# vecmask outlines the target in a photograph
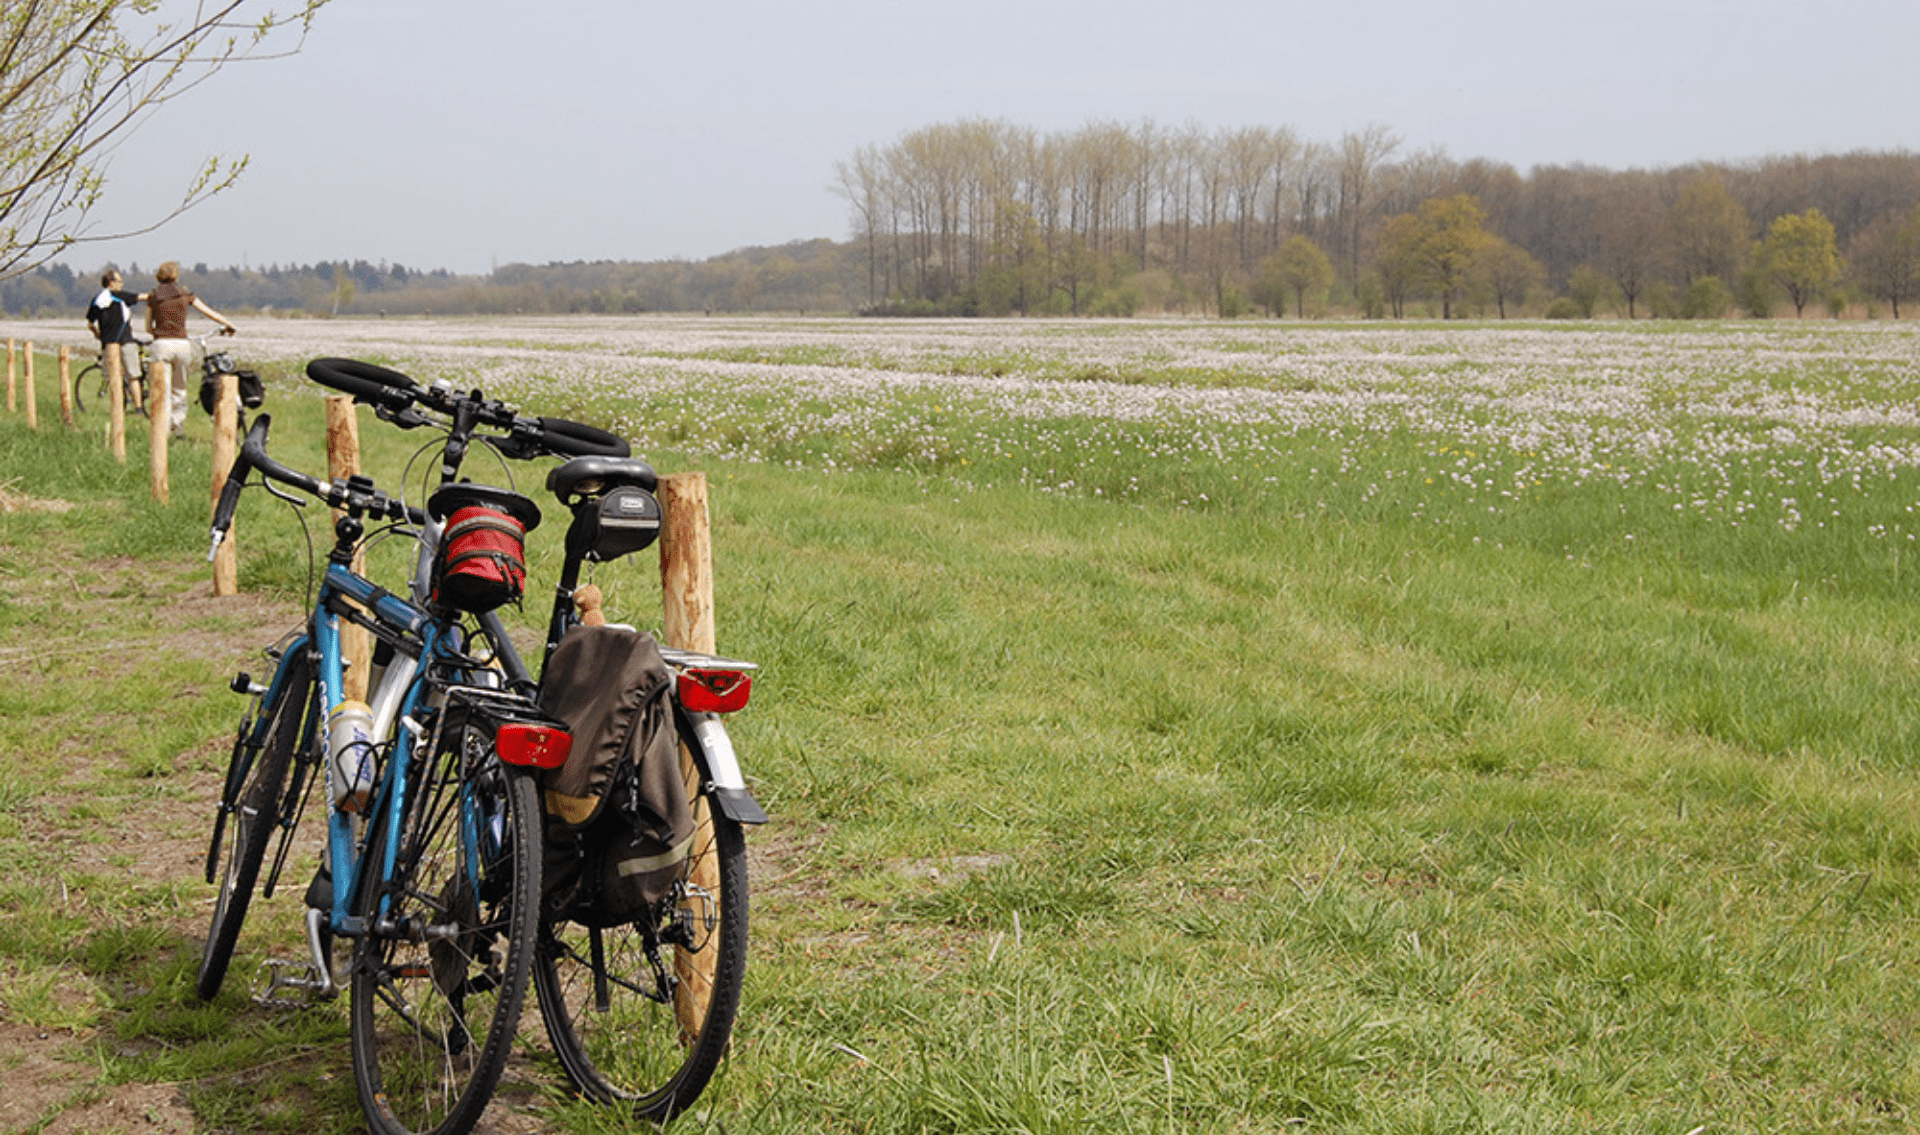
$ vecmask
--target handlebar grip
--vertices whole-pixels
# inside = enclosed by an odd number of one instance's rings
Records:
[[[233,461],[216,507],[211,527],[211,544],[208,557],[211,561],[231,527],[240,495],[247,477],[254,466],[254,454],[263,450],[270,425],[270,415],[260,414],[256,418]]]
[[[349,359],[328,357],[311,360],[306,369],[308,377],[319,383],[352,395],[358,401],[395,410],[403,410],[412,406],[420,388],[412,378],[400,372],[374,364]]]
[[[561,418],[544,417],[537,419],[543,432],[546,447],[557,453],[572,456],[598,456],[627,457],[631,455],[631,446],[627,440],[600,428]]]

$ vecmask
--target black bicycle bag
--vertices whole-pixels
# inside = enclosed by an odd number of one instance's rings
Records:
[[[237,380],[238,395],[242,406],[248,410],[260,408],[264,401],[264,383],[257,373],[249,369],[235,369],[224,373],[233,373]],[[203,375],[199,393],[199,400],[205,412],[211,416],[218,397],[218,374]]]

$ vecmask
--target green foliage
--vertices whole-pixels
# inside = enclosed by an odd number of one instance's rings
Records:
[[[1297,317],[1305,318],[1309,296],[1317,307],[1323,302],[1335,276],[1331,259],[1307,237],[1295,234],[1262,264],[1260,301],[1272,312],[1284,312],[1290,299]]]
[[[1611,279],[1597,269],[1583,264],[1571,274],[1568,281],[1568,298],[1580,318],[1588,319],[1594,318],[1604,306],[1610,306],[1615,303],[1619,294],[1618,288]]]
[[[1785,292],[1795,308],[1796,316],[1803,315],[1806,304],[1827,292],[1842,277],[1843,265],[1838,253],[1833,225],[1819,209],[1813,208],[1801,214],[1781,215],[1770,224],[1758,256],[1765,270]]]
[[[1775,275],[1768,270],[1762,248],[1756,244],[1739,277],[1737,302],[1739,307],[1754,319],[1770,319],[1780,296],[1779,283]]]
[[[1380,278],[1371,275],[1360,279],[1356,289],[1356,303],[1362,318],[1373,320],[1384,319],[1387,313],[1387,298],[1385,286]]]
[[[1733,298],[1719,278],[1712,276],[1703,276],[1695,280],[1689,286],[1681,303],[1680,317],[1691,320],[1723,318],[1733,306]]]
[[[1389,296],[1399,295],[1402,301],[1411,294],[1422,291],[1440,299],[1442,318],[1452,318],[1454,300],[1465,285],[1480,253],[1488,247],[1489,236],[1482,227],[1486,215],[1476,198],[1467,193],[1424,201],[1416,213],[1390,219],[1381,231],[1382,273]],[[1401,313],[1401,301],[1394,302],[1396,317]]]
[[[1490,299],[1501,318],[1507,318],[1509,304],[1518,307],[1524,304],[1529,294],[1543,286],[1545,281],[1545,270],[1531,254],[1503,239],[1490,235],[1474,258],[1471,285],[1482,300]]]
[[[1683,300],[1675,294],[1674,290],[1663,281],[1656,281],[1647,285],[1644,291],[1643,299],[1648,312],[1653,319],[1673,319],[1682,317]]]

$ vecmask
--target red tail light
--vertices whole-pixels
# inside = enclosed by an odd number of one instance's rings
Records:
[[[556,768],[564,764],[570,752],[572,741],[571,734],[562,729],[534,723],[514,722],[501,725],[496,732],[495,747],[502,761],[508,764],[545,769]]]
[[[752,679],[750,673],[741,670],[691,667],[677,671],[677,696],[684,709],[698,713],[729,713],[743,708],[749,701]]]

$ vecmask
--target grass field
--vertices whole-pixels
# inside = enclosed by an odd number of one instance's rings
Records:
[[[732,1062],[687,1129],[782,1132],[1904,1131],[1919,1110],[1920,608],[1912,596],[1920,539],[1920,330],[1882,323],[1472,325],[1006,322],[642,319],[247,324],[237,353],[268,371],[278,440],[317,463],[318,393],[290,377],[295,361],[325,353],[367,358],[620,430],[663,469],[705,468],[713,484],[720,647],[766,666],[735,736],[772,824],[754,833],[754,958]],[[173,840],[191,850],[236,708],[223,679],[294,610],[307,564],[286,509],[257,494],[243,514],[243,606],[203,601],[149,633],[122,625],[149,583],[79,602],[91,578],[204,579],[205,421],[179,454],[189,485],[168,509],[146,501],[144,446],[120,470],[88,435],[60,436],[43,380],[40,436],[0,420],[0,488],[17,501],[71,500],[72,511],[0,513],[0,737],[17,757],[0,777],[0,1027],[68,1036],[89,1067],[42,1123],[128,1085],[162,1085],[203,1128],[355,1130],[341,1011],[275,1013],[233,996],[201,1009],[190,993],[206,890],[185,854],[173,873],[71,854],[167,801],[185,802]],[[503,1129],[623,1130],[556,1092],[533,1023],[503,1108]],[[643,623],[659,602],[647,564],[601,568],[614,608]],[[394,482],[419,439],[362,417],[369,471]],[[259,908],[250,957],[294,933],[293,898]],[[86,641],[134,637],[165,665],[106,664]],[[43,549],[65,546],[89,565],[70,587],[47,585]]]

